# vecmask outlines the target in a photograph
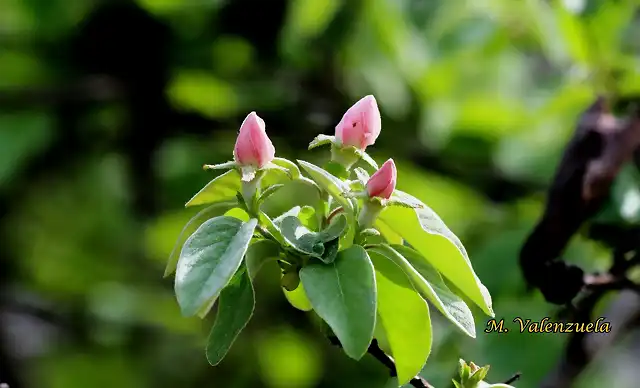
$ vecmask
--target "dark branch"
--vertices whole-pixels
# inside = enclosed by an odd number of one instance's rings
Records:
[[[603,97],[599,99],[585,111],[579,121],[573,137],[567,146],[549,191],[544,214],[523,246],[520,253],[520,263],[523,274],[528,284],[539,288],[547,301],[557,304],[565,304],[572,300],[585,285],[585,274],[580,268],[567,264],[560,259],[561,254],[570,239],[584,223],[596,214],[608,198],[610,188],[613,181],[624,164],[632,160],[634,152],[640,146],[640,117],[636,111],[626,120],[620,120],[611,115]]]

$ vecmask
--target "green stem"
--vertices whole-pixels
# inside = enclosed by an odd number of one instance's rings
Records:
[[[382,204],[374,200],[364,201],[364,205],[360,213],[358,220],[359,230],[358,232],[371,227],[382,210],[384,208]]]

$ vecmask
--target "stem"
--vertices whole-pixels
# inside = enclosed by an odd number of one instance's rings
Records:
[[[242,181],[241,184],[242,195],[244,199],[247,209],[248,214],[252,217],[258,218],[259,209],[258,208],[258,191],[259,185],[263,175],[263,171],[258,171],[253,179],[249,181]]]
[[[383,208],[381,203],[370,200],[365,202],[358,219],[359,229],[363,230],[371,227]]]

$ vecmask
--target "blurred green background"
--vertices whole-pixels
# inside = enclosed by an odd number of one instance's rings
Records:
[[[264,119],[279,156],[317,161],[327,156],[324,149],[306,153],[306,145],[319,133],[331,134],[345,110],[364,95],[374,94],[383,116],[383,132],[370,153],[379,163],[393,156],[399,168],[398,187],[415,195],[434,209],[465,244],[478,275],[491,292],[497,317],[510,322],[517,316],[535,321],[558,312],[536,292],[527,294],[518,265],[518,249],[542,211],[546,189],[579,113],[601,92],[624,97],[640,93],[640,24],[636,1],[574,0],[557,1],[511,0],[140,0],[1,0],[0,5],[0,282],[1,302],[0,380],[13,382],[11,388],[266,387],[271,388],[394,387],[385,369],[368,356],[359,363],[349,359],[316,331],[307,315],[290,307],[279,289],[277,267],[268,268],[259,275],[257,313],[221,365],[209,367],[203,351],[212,319],[182,318],[173,295],[172,279],[162,279],[165,263],[185,222],[198,211],[182,205],[214,175],[200,166],[228,161],[241,120],[254,109]],[[503,381],[519,370],[524,374],[517,388],[537,387],[559,361],[567,334],[483,334],[487,317],[476,312],[478,339],[467,338],[434,312],[434,347],[423,374],[438,388],[450,386],[459,358],[490,365],[489,382]],[[609,260],[606,248],[576,237],[565,257],[589,270],[606,270]],[[576,387],[622,386],[605,369],[605,374],[587,374]],[[635,220],[640,200],[636,191],[624,214]]]

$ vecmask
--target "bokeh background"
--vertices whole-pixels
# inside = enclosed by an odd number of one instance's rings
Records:
[[[320,160],[326,157],[326,149],[307,153],[305,145],[319,133],[331,134],[346,108],[366,94],[376,95],[383,117],[383,132],[370,153],[379,163],[392,155],[399,165],[399,185],[435,209],[466,246],[478,275],[492,293],[496,315],[510,323],[515,316],[536,320],[558,312],[536,292],[527,294],[517,262],[519,247],[543,210],[545,192],[577,117],[599,91],[620,96],[640,94],[640,25],[636,1],[574,0],[554,1],[512,0],[121,0],[0,0],[0,379],[15,388],[266,387],[271,388],[394,387],[386,369],[369,357],[355,363],[321,337],[306,314],[289,307],[279,287],[277,268],[266,268],[259,277],[257,313],[220,366],[208,366],[203,347],[213,318],[182,318],[172,292],[172,279],[162,279],[165,263],[184,224],[198,209],[184,209],[184,203],[215,175],[201,169],[202,164],[229,161],[238,126],[251,110],[263,117],[280,157]],[[517,388],[535,388],[560,360],[566,334],[483,334],[488,317],[476,312],[478,339],[467,338],[434,313],[434,347],[423,374],[438,388],[450,386],[460,358],[491,366],[489,381],[503,381],[516,372],[524,372]],[[606,269],[610,260],[607,249],[577,236],[564,257],[591,270]],[[585,372],[576,387],[636,387],[615,381],[634,371],[634,366],[593,368]],[[621,214],[632,222],[637,221],[640,193],[629,188]]]

